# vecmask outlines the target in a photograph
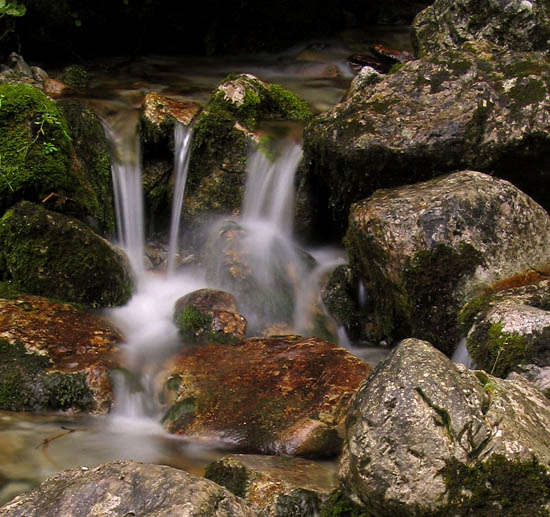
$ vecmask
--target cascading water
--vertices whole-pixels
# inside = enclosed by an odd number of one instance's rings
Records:
[[[104,125],[106,136],[110,144],[112,157],[112,172],[118,240],[118,244],[127,254],[133,269],[138,279],[142,278],[144,269],[143,263],[144,253],[144,218],[141,163],[139,139],[137,132],[137,124],[129,134],[122,133],[119,128],[112,127],[105,123]]]
[[[466,338],[462,338],[459,343],[452,357],[452,362],[459,363],[464,365],[468,368],[476,368],[472,361],[471,357],[469,355],[468,349],[466,343]]]
[[[175,162],[174,166],[175,176],[175,186],[172,207],[171,223],[169,241],[168,263],[167,268],[169,275],[174,273],[175,267],[175,262],[177,251],[180,221],[188,170],[192,135],[192,128],[181,124],[176,124],[174,132],[175,150]]]

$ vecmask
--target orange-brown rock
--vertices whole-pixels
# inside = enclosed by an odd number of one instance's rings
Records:
[[[0,342],[3,346],[0,361],[5,366],[8,359],[14,361],[13,366],[16,370],[24,367],[12,357],[8,358],[9,352],[23,345],[25,355],[29,358],[40,358],[46,367],[44,372],[36,372],[37,376],[47,376],[54,373],[71,376],[83,373],[87,387],[92,396],[87,408],[94,412],[104,412],[109,409],[112,399],[112,394],[108,370],[117,364],[114,354],[121,339],[120,332],[105,320],[91,313],[81,311],[68,304],[55,303],[44,298],[32,296],[21,296],[16,299],[0,299]],[[21,407],[28,409],[47,409],[34,406],[30,403]]]
[[[291,335],[274,338],[252,338],[235,345],[209,345],[184,350],[166,365],[160,376],[164,385],[164,397],[168,405],[163,421],[165,427],[169,432],[206,440],[221,440],[247,452],[271,453],[310,457],[326,457],[338,454],[342,441],[339,429],[345,416],[350,400],[371,372],[371,367],[342,348],[317,338],[306,338]]]
[[[171,117],[186,126],[190,124],[201,109],[199,105],[195,103],[189,103],[178,101],[178,100],[163,96],[155,92],[151,92],[146,95],[143,102],[144,115],[149,121],[159,125],[163,123],[167,117]]]

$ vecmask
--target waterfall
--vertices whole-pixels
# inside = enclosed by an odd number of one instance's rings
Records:
[[[174,165],[175,179],[174,198],[173,196],[169,243],[168,262],[168,274],[173,274],[175,267],[175,260],[177,252],[180,221],[186,182],[187,178],[190,152],[192,135],[192,128],[181,124],[176,124],[174,132],[175,150],[175,161]]]
[[[459,343],[452,357],[452,361],[455,363],[459,363],[464,365],[468,368],[474,369],[475,367],[469,354],[468,349],[466,343],[466,338],[462,338]]]
[[[112,171],[118,244],[127,254],[133,269],[139,280],[143,277],[144,267],[143,263],[144,251],[144,216],[141,161],[139,139],[136,126],[128,133],[123,133],[105,123],[104,124],[105,133],[111,148],[112,160]]]

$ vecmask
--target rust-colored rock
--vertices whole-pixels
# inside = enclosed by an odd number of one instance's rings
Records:
[[[252,338],[235,345],[210,345],[184,350],[167,364],[161,374],[161,381],[164,385],[164,396],[169,405],[163,420],[165,428],[172,433],[208,440],[221,440],[248,452],[271,453],[310,457],[325,457],[338,454],[341,447],[341,436],[339,430],[352,397],[372,371],[371,367],[342,348],[321,339],[296,336],[284,336],[276,338]]]
[[[167,97],[161,95],[155,92],[150,92],[145,97],[143,103],[144,116],[150,121],[158,125],[162,124],[168,116],[173,118],[182,124],[187,126],[191,123],[201,109],[199,105],[195,103],[189,103],[183,102]]]
[[[105,320],[90,313],[81,311],[68,304],[55,303],[44,298],[32,296],[21,296],[16,299],[0,299],[0,341],[11,345],[22,344],[29,355],[46,357],[51,361],[47,372],[58,372],[64,374],[84,374],[93,399],[90,409],[94,412],[105,412],[109,409],[112,399],[111,387],[108,372],[116,363],[114,356],[121,338],[120,332]]]

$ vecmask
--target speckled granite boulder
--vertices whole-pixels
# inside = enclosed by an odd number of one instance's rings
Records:
[[[167,363],[158,377],[164,388],[163,396],[167,409],[163,421],[164,426],[170,433],[207,440],[217,440],[246,452],[270,454],[282,454],[307,457],[324,457],[337,455],[341,446],[340,430],[349,402],[356,390],[371,372],[370,366],[340,347],[320,339],[297,336],[281,336],[269,338],[254,338],[232,345],[215,344],[185,349]]]
[[[472,371],[453,363],[427,342],[409,338],[401,343],[387,359],[383,361],[359,391],[351,407],[346,426],[346,440],[340,464],[340,477],[344,488],[352,499],[366,506],[372,515],[490,515],[492,511],[502,515],[546,515],[550,506],[550,476],[547,469],[550,465],[550,405],[543,394],[520,376],[507,380],[498,379],[480,371]]]
[[[369,198],[354,205],[351,212],[346,244],[352,266],[358,271],[368,289],[377,320],[385,334],[393,339],[411,336],[428,340],[450,355],[460,338],[457,315],[462,305],[495,282],[533,269],[543,271],[550,267],[550,219],[546,211],[530,198],[508,182],[475,171],[463,171],[418,184],[378,191]]]
[[[400,69],[377,83],[360,88],[348,99],[314,119],[304,130],[304,166],[300,172],[300,199],[309,199],[313,216],[310,232],[320,228],[325,234],[332,229],[341,234],[345,230],[350,204],[370,196],[375,190],[423,181],[445,173],[463,169],[471,169],[490,173],[509,180],[545,207],[550,207],[550,190],[547,173],[550,156],[550,66],[544,53],[503,51],[485,42],[468,42],[461,51],[452,50],[404,64]]]
[[[489,0],[482,2],[474,0],[436,0],[432,5],[419,13],[413,21],[411,35],[415,53],[419,57],[429,54],[438,54],[445,50],[461,47],[464,42],[470,40],[486,40],[510,50],[526,51],[550,49],[550,6],[543,0]]]
[[[184,471],[165,466],[139,463],[134,461],[121,461],[105,464],[92,469],[85,468],[62,471],[43,482],[39,487],[30,492],[21,495],[0,508],[0,517],[40,517],[45,515],[71,517],[95,516],[110,517],[126,517],[132,515],[162,516],[175,515],[189,517],[257,517],[256,511],[240,499],[234,496],[226,489],[206,479],[193,476]]]

